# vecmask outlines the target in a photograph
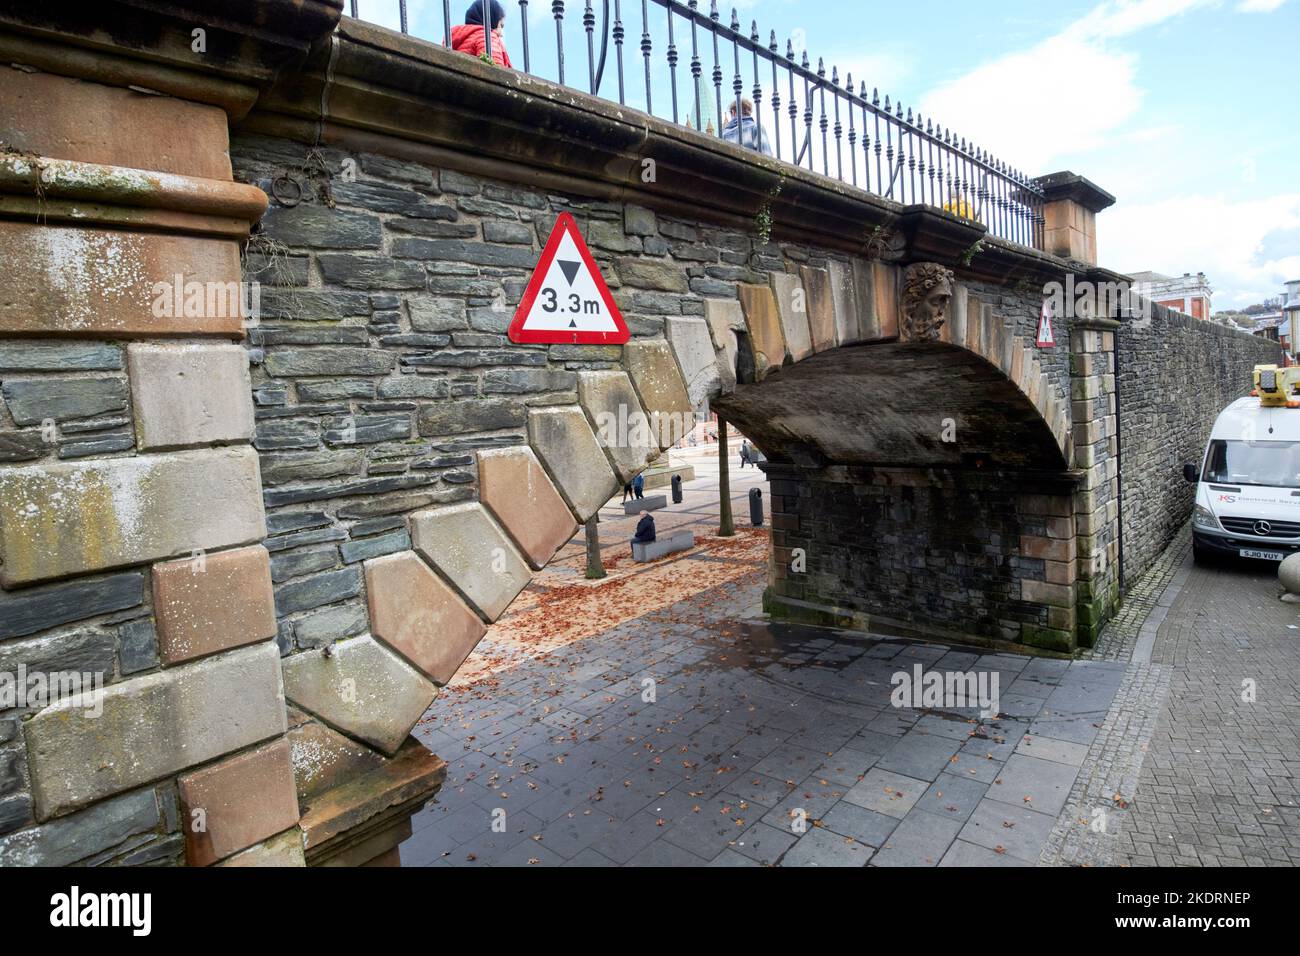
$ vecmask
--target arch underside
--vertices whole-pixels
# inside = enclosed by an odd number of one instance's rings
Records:
[[[1057,441],[1038,409],[1010,378],[978,354],[947,343],[888,343],[835,348],[786,366],[757,384],[738,385],[734,392],[714,400],[714,409],[752,440],[772,460],[815,466],[827,464],[891,467],[987,467],[1003,469],[1062,470],[1068,466]]]

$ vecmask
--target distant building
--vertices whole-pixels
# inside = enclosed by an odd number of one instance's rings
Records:
[[[1211,314],[1211,302],[1212,290],[1203,272],[1187,273],[1177,278],[1150,271],[1132,273],[1134,291],[1156,304],[1179,311],[1198,319],[1208,319]]]
[[[1285,350],[1290,351],[1292,338],[1288,319],[1282,313],[1278,312],[1256,316],[1254,326],[1252,330],[1252,334],[1280,343]]]
[[[1287,341],[1284,346],[1288,351],[1292,351],[1292,343],[1298,342],[1297,335],[1300,331],[1300,279],[1286,282],[1286,292],[1282,306],[1282,311],[1285,317],[1284,325],[1287,335]]]

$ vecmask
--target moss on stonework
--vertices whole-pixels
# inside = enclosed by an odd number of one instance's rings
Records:
[[[1028,646],[1070,653],[1076,650],[1075,634],[1069,631],[1030,625],[1024,625],[1021,634],[1022,643]]]
[[[1080,600],[1076,608],[1078,642],[1081,647],[1090,648],[1095,646],[1101,630],[1120,607],[1118,584],[1113,584],[1107,590],[1105,594],[1087,602]]]

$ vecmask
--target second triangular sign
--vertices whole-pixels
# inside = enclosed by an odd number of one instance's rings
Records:
[[[629,332],[619,310],[570,213],[564,211],[559,216],[536,265],[508,331],[511,342],[522,343],[621,344],[629,340]]]

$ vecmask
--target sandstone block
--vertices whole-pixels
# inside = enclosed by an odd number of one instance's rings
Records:
[[[621,371],[583,371],[578,374],[578,392],[580,402],[593,426],[597,439],[608,455],[620,480],[626,483],[639,473],[658,452],[657,425],[643,410],[627,374]]]
[[[200,450],[81,462],[46,463],[0,470],[0,552],[5,555],[0,584],[7,586],[189,554],[193,549],[213,550],[261,540],[266,534],[256,451],[247,446],[227,449]]]
[[[687,388],[688,399],[696,412],[702,414],[710,398],[722,392],[722,380],[707,322],[703,318],[671,317],[666,319],[665,328],[667,338],[672,348]]]
[[[477,453],[480,499],[513,539],[533,568],[541,569],[578,529],[566,504],[531,449],[520,446],[491,450],[481,450]]]
[[[833,348],[837,345],[835,314],[830,275],[827,270],[805,266],[800,266],[800,274],[805,292],[808,322],[813,352],[818,352]]]
[[[750,351],[754,365],[752,372],[752,381],[759,382],[773,369],[779,368],[783,364],[786,351],[785,340],[775,295],[770,287],[742,283],[738,285],[740,301],[745,319]]]
[[[619,482],[581,408],[575,405],[532,409],[528,413],[528,432],[530,445],[555,482],[558,489],[580,522],[584,522],[602,506],[618,489]]]
[[[856,290],[853,265],[842,260],[830,259],[828,266],[830,287],[834,317],[836,339],[840,345],[849,344],[860,340],[859,319],[859,311],[862,307],[859,303]]]
[[[792,361],[799,361],[812,353],[813,349],[809,325],[809,314],[807,296],[798,276],[782,272],[770,273],[769,278],[776,300],[779,317],[784,334],[787,352]]]
[[[119,87],[40,72],[18,72],[0,87],[0,115],[23,118],[23,122],[6,124],[5,138],[13,149],[48,157],[222,180],[231,179],[226,113],[222,109],[169,96],[154,96]]]
[[[177,782],[188,863],[195,866],[209,865],[294,826],[298,820],[299,812],[288,738],[282,738],[179,777]]]
[[[5,262],[4,295],[0,297],[0,333],[98,335],[108,338],[201,334],[241,336],[244,322],[238,303],[240,272],[237,243],[232,240],[82,228],[21,221],[0,222],[0,261]],[[187,286],[197,282],[205,291],[205,305],[197,316],[175,315],[175,308],[154,310],[156,284],[168,289],[163,304],[172,299],[171,290],[179,273]],[[213,290],[213,308],[208,309],[206,290]]]
[[[215,865],[233,867],[306,867],[303,847],[303,839],[301,830],[295,827],[236,854]]]
[[[739,301],[720,299],[705,299],[705,318],[714,347],[723,394],[734,390],[737,382],[737,365],[738,351],[737,330],[746,330],[745,317]]]
[[[270,639],[276,635],[277,628],[268,552],[263,546],[257,546],[203,555],[200,559],[184,559],[155,565],[152,574],[154,605],[160,656],[164,667],[235,647]]]
[[[868,282],[873,297],[874,305],[871,334],[867,335],[864,328],[864,338],[893,338],[899,335],[899,313],[900,273],[898,267],[878,261],[867,263],[855,260],[855,272],[859,273],[858,284],[861,291]]]
[[[289,657],[284,661],[284,689],[287,698],[345,733],[390,755],[394,753],[436,696],[437,688],[414,668],[367,634],[331,644],[328,657],[324,650],[303,652]]]
[[[667,342],[663,340],[641,340],[628,343],[624,348],[624,362],[647,413],[659,419],[655,434],[662,449],[670,447],[683,437],[695,424],[693,411],[683,378]]]
[[[103,690],[99,717],[74,698],[67,698],[40,711],[25,726],[33,796],[38,817],[43,819],[285,733],[286,723],[278,650],[272,641],[110,685]]]
[[[494,622],[529,581],[531,576],[528,567],[504,533],[479,502],[466,502],[460,504],[417,512],[409,518],[413,546],[425,560],[437,568],[471,603],[486,620]]]
[[[250,440],[254,432],[247,353],[239,345],[171,345],[133,344],[127,348],[137,445],[141,451]]]
[[[485,633],[485,626],[475,613],[411,550],[367,561],[365,569],[372,635],[398,652],[437,684],[445,685]]]

